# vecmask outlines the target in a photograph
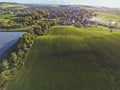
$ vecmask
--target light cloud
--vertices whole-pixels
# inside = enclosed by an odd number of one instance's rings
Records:
[[[65,0],[47,0],[51,3],[65,3]]]

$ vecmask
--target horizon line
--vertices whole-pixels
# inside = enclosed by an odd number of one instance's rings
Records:
[[[120,7],[114,7],[104,6],[100,5],[102,6],[95,5],[91,5],[83,4],[72,4],[60,3],[28,3],[16,2],[10,2],[6,1],[2,2],[0,0],[0,3],[9,3],[22,4],[26,4],[30,5],[28,4],[39,5],[69,5],[73,6],[71,5],[78,6],[85,6],[98,7],[111,8],[118,8],[119,10]]]

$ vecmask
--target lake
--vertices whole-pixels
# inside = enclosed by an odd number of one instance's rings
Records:
[[[26,32],[0,32],[0,58],[1,58],[4,52],[17,42],[20,36],[21,36]]]

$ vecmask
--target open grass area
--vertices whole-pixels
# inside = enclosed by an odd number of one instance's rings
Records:
[[[0,29],[0,32],[26,32],[32,29],[32,26],[28,26],[26,27],[19,28],[13,29],[6,29],[4,30],[5,29]],[[34,26],[34,25],[33,24],[33,26]]]
[[[96,12],[98,18],[102,18],[102,22],[106,22],[105,23],[110,20],[116,21],[119,26],[120,26],[120,15],[111,14],[99,12]]]
[[[26,6],[21,4],[3,4],[0,6],[2,9],[13,8],[26,8]]]
[[[46,35],[38,37],[34,42],[34,44],[30,53],[25,63],[25,66],[23,70],[17,75],[15,77],[9,84],[6,90],[120,90],[120,54],[119,56],[120,50],[120,32],[118,31],[110,32],[107,30],[102,30],[99,28],[76,28],[72,26],[55,26],[51,28],[50,28],[46,34]]]
[[[0,23],[5,23],[11,19],[9,18],[14,18],[16,16],[12,14],[0,14]]]
[[[16,15],[12,14],[0,14],[0,23],[5,24],[6,24],[10,19],[17,18]],[[5,29],[0,29],[0,32],[12,32],[13,30],[13,32],[26,31],[31,29],[33,27],[31,26],[27,26],[25,27],[13,29],[7,29],[3,30]],[[34,26],[34,25],[33,24],[33,26]]]
[[[0,19],[10,18],[15,16],[16,15],[10,14],[0,14]]]
[[[107,19],[120,20],[120,16],[119,15],[111,14],[104,13],[100,12],[96,12],[99,17],[103,17],[103,16]]]

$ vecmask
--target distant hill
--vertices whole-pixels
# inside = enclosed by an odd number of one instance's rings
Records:
[[[6,90],[117,90],[115,89],[120,90],[119,82],[120,80],[120,54],[119,56],[120,50],[120,33],[119,31],[113,32],[112,33],[106,30],[102,30],[99,28],[76,28],[72,26],[56,26],[49,29],[47,34],[43,36],[38,37],[34,42],[34,44],[25,64],[25,66],[21,72],[12,80]]]
[[[23,4],[16,3],[6,2],[0,2],[0,8],[4,9],[11,8],[26,8],[27,6]]]
[[[96,19],[100,20],[101,23],[109,23],[107,22],[111,20],[115,22],[116,22],[116,26],[120,26],[120,15],[117,15],[113,13],[111,14],[107,13],[103,12],[105,13],[101,12],[95,12],[96,14]]]
[[[19,3],[13,2],[0,2],[0,5],[5,4],[17,4]]]

